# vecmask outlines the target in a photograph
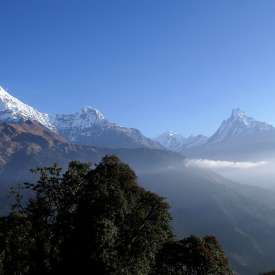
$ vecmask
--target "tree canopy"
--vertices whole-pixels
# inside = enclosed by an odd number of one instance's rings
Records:
[[[0,219],[0,274],[7,275],[98,274],[152,275],[163,274],[232,274],[222,250],[214,237],[197,238],[192,237],[179,241],[174,240],[170,225],[171,218],[169,212],[169,206],[165,199],[140,187],[137,182],[137,177],[133,170],[114,156],[105,156],[99,164],[92,168],[88,164],[75,161],[71,162],[64,173],[56,164],[50,167],[39,168],[32,171],[39,176],[37,182],[24,184],[20,191],[14,191],[15,202],[11,210],[10,214]],[[27,190],[28,199],[24,199]]]
[[[190,274],[194,275],[207,274],[232,274],[228,264],[229,263],[215,237],[211,236],[208,236],[201,238],[195,236],[191,236],[185,239],[177,241],[171,241],[164,244],[157,257],[156,266],[156,274],[162,275],[175,274],[173,275]]]

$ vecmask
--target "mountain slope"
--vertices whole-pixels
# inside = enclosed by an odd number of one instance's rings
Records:
[[[171,205],[171,209],[174,220],[173,225],[178,237],[182,238],[191,234],[200,235],[215,235],[221,243],[234,269],[240,274],[251,275],[255,275],[264,270],[271,270],[274,264],[275,259],[273,251],[275,246],[275,239],[273,233],[275,229],[275,209],[274,205],[275,197],[275,193],[262,189],[245,185],[235,184],[215,174],[205,170],[186,167],[180,167],[173,169],[163,169],[153,173],[146,173],[139,175],[145,187],[167,198]]]
[[[35,121],[22,121],[20,124],[16,123],[10,123],[0,122],[0,168],[6,165],[6,164],[13,155],[14,154],[23,148],[31,152],[31,149],[39,151],[39,148],[50,149],[55,146],[65,143],[65,139],[54,132],[43,126],[39,123]]]
[[[47,114],[42,113],[30,106],[22,102],[16,98],[11,95],[0,86],[0,121],[12,122],[16,122],[29,120],[38,122],[44,126],[52,130],[56,130],[54,126],[50,120],[49,115]]]

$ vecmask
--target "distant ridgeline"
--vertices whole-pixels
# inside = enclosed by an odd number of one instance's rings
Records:
[[[174,240],[170,225],[169,206],[163,198],[138,186],[135,173],[115,156],[107,156],[93,169],[87,164],[76,161],[71,162],[65,174],[57,165],[44,168],[39,168],[32,171],[39,177],[36,183],[27,183],[13,190],[14,203],[9,214],[0,219],[0,274],[10,275],[71,274],[146,274],[150,275],[185,274],[218,274],[222,275],[233,274],[229,267],[227,260],[215,237],[208,236],[203,238],[193,236],[180,240]],[[22,196],[24,188],[32,193],[31,199],[25,201]]]

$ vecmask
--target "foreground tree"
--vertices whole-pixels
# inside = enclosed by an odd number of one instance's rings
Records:
[[[207,236],[203,238],[192,236],[179,241],[173,241],[165,243],[163,247],[158,254],[155,273],[161,275],[176,275],[189,274],[196,275],[205,274],[226,275],[233,274],[230,269],[226,258],[223,251],[214,236]]]
[[[0,274],[8,275],[97,274],[128,274],[228,274],[214,272],[228,269],[227,261],[214,238],[197,239],[193,237],[179,242],[173,241],[170,225],[169,207],[164,199],[138,186],[136,174],[115,156],[105,156],[102,161],[92,169],[89,165],[78,162],[71,162],[66,172],[62,175],[62,170],[56,165],[50,167],[37,169],[33,171],[40,177],[36,184],[25,184],[25,188],[30,191],[30,199],[22,200],[22,192],[15,192],[15,203],[10,214],[0,219]],[[189,273],[194,271],[198,273]]]

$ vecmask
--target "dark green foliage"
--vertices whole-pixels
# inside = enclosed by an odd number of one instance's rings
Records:
[[[66,172],[63,175],[61,169],[56,165],[46,168],[40,168],[33,171],[40,177],[36,184],[24,184],[31,194],[30,200],[23,200],[20,192],[15,192],[15,203],[10,214],[0,219],[0,274],[7,275],[38,275],[73,274],[116,274],[120,275],[165,274],[192,274],[190,273],[176,273],[184,266],[190,271],[214,272],[227,270],[228,266],[222,251],[214,238],[198,239],[194,237],[177,242],[173,242],[170,226],[170,216],[168,210],[168,205],[164,199],[138,186],[135,173],[115,156],[106,156],[99,165],[92,169],[89,165],[78,162],[71,162]],[[207,273],[191,273],[195,274],[209,274]]]
[[[136,176],[132,170],[126,165],[121,163],[116,157],[105,157],[102,162],[96,169],[90,171],[86,176],[86,184],[81,193],[75,215],[75,226],[73,234],[68,244],[72,244],[71,248],[66,247],[66,251],[70,251],[73,255],[66,255],[64,266],[73,259],[77,258],[81,266],[86,267],[90,270],[95,270],[100,274],[147,274],[154,262],[155,255],[162,243],[171,237],[169,225],[170,217],[167,204],[164,200],[152,193],[146,191],[138,186],[136,182]]]
[[[259,275],[275,275],[275,271],[269,271],[271,272],[262,273]]]
[[[158,254],[157,261],[156,274],[162,275],[175,274],[175,275],[190,274],[194,275],[207,274],[227,275],[232,274],[229,268],[228,262],[224,254],[215,237],[209,236],[202,238],[191,236],[191,237],[178,241],[172,241],[165,244]]]

